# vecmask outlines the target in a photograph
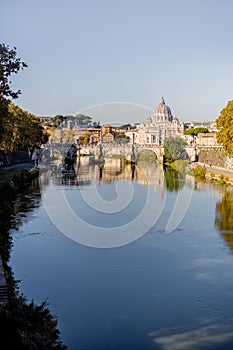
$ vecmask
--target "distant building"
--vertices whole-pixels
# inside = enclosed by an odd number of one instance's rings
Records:
[[[137,130],[131,130],[126,132],[126,136],[130,136],[132,142],[134,137],[134,143],[144,144],[148,144],[163,145],[165,139],[169,137],[174,137],[183,135],[184,129],[184,123],[175,116],[173,116],[170,107],[166,105],[163,96],[159,104],[155,109],[153,116],[147,118],[143,123],[138,126]]]
[[[216,132],[217,130],[216,125],[216,121],[213,121],[205,120],[203,121],[194,121],[187,123],[185,123],[185,129],[195,128],[202,127],[206,128],[210,131],[208,132]]]
[[[113,130],[112,126],[108,125],[104,125],[101,127],[102,137],[102,141],[105,142],[113,142],[115,138],[115,132]]]
[[[48,123],[49,126],[52,122],[53,120],[53,118],[52,117],[46,116],[40,116],[39,119],[40,119],[40,123]]]
[[[198,146],[207,147],[217,146],[220,147],[220,146],[217,141],[216,134],[215,132],[211,132],[207,133],[199,133],[198,135],[197,142]]]

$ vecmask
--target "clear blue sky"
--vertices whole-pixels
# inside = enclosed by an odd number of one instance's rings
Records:
[[[35,115],[75,114],[97,104],[122,101],[142,105],[154,109],[163,95],[172,112],[184,121],[201,120],[205,119],[214,120],[228,101],[233,99],[233,0],[67,0],[0,0],[1,20],[0,24],[1,42],[17,48],[18,56],[28,64],[28,68],[13,77],[12,82],[15,88],[22,90],[22,96],[14,102]],[[144,120],[150,113],[142,108],[130,110],[116,107],[120,104],[110,104],[96,112],[96,108],[87,109],[87,114],[96,116],[102,122],[109,121],[136,122]]]

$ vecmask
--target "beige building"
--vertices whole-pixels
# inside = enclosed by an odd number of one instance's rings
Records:
[[[115,137],[115,131],[114,133],[113,128],[109,125],[104,125],[101,127],[102,137],[102,142],[113,142]]]
[[[203,127],[208,129],[210,133],[211,132],[216,132],[217,130],[216,125],[216,121],[202,120],[204,121],[193,121],[189,123],[187,123],[187,125],[188,129],[193,128]]]
[[[183,135],[184,129],[184,123],[174,116],[172,114],[170,107],[166,105],[163,96],[159,104],[155,109],[153,116],[147,118],[143,123],[139,125],[137,130],[131,130],[126,132],[126,136],[129,136],[132,142],[143,144],[148,144],[163,145],[165,139],[169,137],[174,137]]]
[[[213,146],[220,146],[217,141],[216,134],[215,132],[211,132],[209,133],[200,133],[198,134],[197,143],[200,146],[212,147]]]

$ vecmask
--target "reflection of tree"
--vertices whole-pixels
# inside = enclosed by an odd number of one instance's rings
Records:
[[[215,224],[221,233],[223,238],[228,244],[231,250],[233,250],[233,193],[229,191],[225,190],[227,191],[223,194],[221,201],[219,201],[216,205],[216,211]]]
[[[37,178],[33,180],[33,181],[30,185],[22,194],[18,195],[13,207],[13,211],[14,215],[12,217],[12,227],[16,228],[21,225],[23,221],[27,221],[27,216],[24,214],[31,212],[39,207],[41,203],[41,199],[39,183],[39,179]]]
[[[184,179],[184,175],[181,173],[180,173],[168,166],[164,168],[164,172],[165,180],[166,187],[168,191],[177,191],[183,188],[183,187],[185,183]]]

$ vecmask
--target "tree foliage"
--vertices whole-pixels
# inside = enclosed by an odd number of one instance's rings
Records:
[[[207,133],[210,131],[206,128],[202,127],[196,127],[198,128],[193,128],[189,129],[184,132],[185,135],[197,135],[199,133]]]
[[[26,63],[21,61],[17,56],[16,48],[10,49],[10,47],[4,44],[0,44],[0,149],[5,151],[26,150],[40,144],[47,142],[47,134],[40,124],[39,118],[21,109],[13,104],[8,98],[17,99],[21,93],[20,89],[15,92],[12,88],[10,78],[12,74],[16,74],[23,68],[27,67]]]
[[[66,118],[62,115],[55,115],[57,116],[53,117],[53,124],[56,128],[57,127],[61,124],[62,124],[65,119]]]
[[[0,141],[0,149],[7,151],[25,150],[32,149],[36,145],[40,145],[46,143],[48,139],[47,133],[40,124],[39,118],[23,110],[11,102],[8,102],[7,107],[6,114],[3,119],[2,130],[2,138]]]
[[[92,119],[92,117],[81,114],[77,114],[79,115],[75,115],[75,117],[71,117],[77,120],[82,126],[82,124],[85,125],[91,123]]]
[[[219,117],[218,117],[216,121],[216,125],[219,131],[217,134],[217,141],[221,144],[222,144],[225,151],[227,155],[232,157],[233,155],[233,141],[232,143],[233,137],[233,101],[229,101],[226,107],[222,109],[222,110]]]
[[[7,47],[5,44],[0,44],[0,93],[1,97],[7,97],[18,98],[18,97],[21,92],[20,90],[14,91],[11,86],[10,76],[15,73],[18,73],[18,71],[28,66],[27,65],[26,63],[21,61],[21,59],[16,57],[17,55],[16,48],[10,49],[8,45]]]
[[[118,128],[121,129],[128,130],[132,129],[132,125],[129,123],[122,125]]]
[[[82,126],[86,125],[90,125],[92,121],[92,117],[86,116],[82,114],[79,114],[74,116],[72,115],[64,115],[66,116],[61,115],[57,115],[54,117],[52,122],[55,127],[61,126],[60,125],[64,122],[70,120],[78,125]]]
[[[170,138],[166,138],[164,142],[164,146],[165,158],[167,162],[174,162],[175,160],[186,159],[187,159],[187,154],[185,149],[186,143],[184,140],[179,137],[168,137]]]
[[[79,143],[82,144],[88,144],[90,141],[90,135],[91,137],[90,133],[87,132],[83,135],[79,136]]]
[[[117,136],[116,134],[115,140],[116,142],[123,143],[128,143],[130,141],[130,137],[125,135],[126,134],[118,134]]]
[[[0,324],[2,333],[1,338],[1,344],[5,344],[7,349],[24,350],[34,349],[47,350],[64,350],[68,348],[60,342],[59,331],[57,328],[57,319],[52,315],[47,307],[46,302],[44,302],[40,305],[36,305],[33,301],[28,304],[24,298],[20,296],[12,299],[9,304],[7,310],[0,311]]]

